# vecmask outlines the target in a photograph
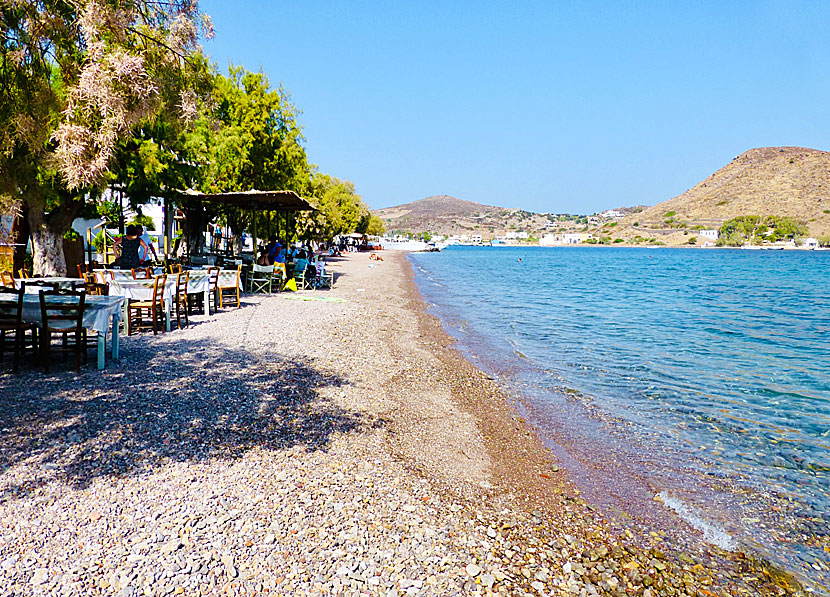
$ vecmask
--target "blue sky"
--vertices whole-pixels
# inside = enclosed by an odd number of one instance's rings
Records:
[[[285,85],[300,111],[309,159],[323,172],[351,181],[372,209],[401,204],[435,194],[448,194],[480,203],[545,212],[587,213],[620,206],[658,203],[685,191],[747,149],[763,146],[795,145],[830,150],[830,77],[830,4],[823,2],[663,2],[509,2],[483,1],[273,2],[265,0],[201,0],[201,9],[212,16],[217,36],[203,46],[224,73],[230,62],[267,73],[273,86]]]

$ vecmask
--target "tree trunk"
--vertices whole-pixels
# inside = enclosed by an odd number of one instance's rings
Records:
[[[210,218],[201,202],[188,203],[181,205],[185,215],[182,226],[182,241],[179,247],[179,256],[192,256],[201,254],[204,251],[205,243],[204,233]]]
[[[33,249],[33,276],[66,276],[66,264],[63,249],[63,235],[70,227],[73,220],[83,205],[82,201],[68,199],[49,213],[45,214],[45,199],[42,193],[30,191],[25,197],[24,207],[29,222]]]
[[[23,212],[14,217],[12,229],[12,242],[15,243],[13,261],[13,270],[16,272],[23,271],[25,267],[25,259],[30,233],[29,224],[25,212]]]
[[[32,230],[33,256],[33,276],[66,276],[66,265],[63,248],[63,232],[53,230],[46,224],[36,227]]]

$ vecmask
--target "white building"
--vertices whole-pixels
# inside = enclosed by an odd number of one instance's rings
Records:
[[[551,246],[574,245],[582,243],[591,238],[591,235],[587,233],[563,233],[553,234],[550,233],[543,235],[539,242],[539,246]]]
[[[719,236],[719,233],[717,229],[707,229],[702,231],[701,229],[700,234],[703,238],[713,240],[717,240]]]
[[[599,214],[604,218],[613,218],[615,219],[623,217],[623,214],[618,210],[607,210]]]
[[[482,235],[471,235],[470,239],[473,244],[481,244],[482,242]]]
[[[519,239],[526,240],[529,236],[527,232],[521,231],[509,231],[505,233],[504,238],[507,240],[514,240]]]

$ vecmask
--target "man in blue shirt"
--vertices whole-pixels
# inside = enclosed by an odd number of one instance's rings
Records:
[[[268,258],[269,264],[280,263],[285,263],[285,255],[281,245],[277,239],[276,236],[272,236],[270,240],[268,251]]]

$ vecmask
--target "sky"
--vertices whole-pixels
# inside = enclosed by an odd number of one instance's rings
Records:
[[[749,148],[788,145],[830,150],[830,3],[819,1],[568,1],[334,1],[202,0],[199,5],[213,20],[216,36],[202,46],[223,73],[231,63],[267,73],[272,86],[284,85],[299,110],[308,157],[321,172],[352,181],[365,202],[374,209],[406,203],[441,193],[480,203],[547,213],[590,213],[620,206],[652,205],[681,194]]]

